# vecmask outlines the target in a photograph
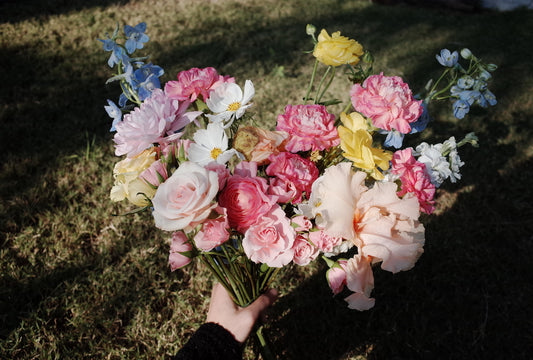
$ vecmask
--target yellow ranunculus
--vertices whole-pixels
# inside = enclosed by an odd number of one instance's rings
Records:
[[[338,131],[341,142],[340,144],[343,151],[343,156],[353,162],[354,166],[370,172],[371,176],[378,180],[384,177],[377,168],[384,170],[389,169],[389,162],[392,157],[392,153],[381,149],[372,147],[372,137],[368,130],[368,123],[364,117],[358,113],[355,112],[348,115],[344,113],[341,114],[341,121],[346,126],[339,126]]]
[[[151,199],[155,194],[156,189],[138,176],[156,160],[156,152],[152,149],[147,149],[140,154],[132,158],[126,158],[115,164],[113,172],[115,183],[111,190],[110,197],[112,201],[120,201],[127,199],[136,206],[145,206],[149,204],[147,197]]]
[[[340,32],[335,32],[330,36],[323,28],[318,37],[318,42],[315,47],[313,54],[318,60],[326,65],[337,66],[347,64],[356,65],[359,61],[359,57],[363,55],[363,47],[356,41],[340,35]]]

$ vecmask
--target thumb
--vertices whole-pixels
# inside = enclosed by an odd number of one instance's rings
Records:
[[[261,314],[263,312],[270,306],[275,302],[278,297],[279,293],[278,293],[277,289],[269,289],[266,293],[262,295],[258,298],[251,304],[247,307],[245,309],[251,313],[256,320]]]

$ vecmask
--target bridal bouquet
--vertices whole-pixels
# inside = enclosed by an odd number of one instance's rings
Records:
[[[169,233],[170,250],[169,263],[172,270],[183,268],[195,258],[204,263],[240,306],[246,306],[266,290],[280,269],[292,263],[302,266],[321,258],[330,266],[326,276],[333,293],[342,295],[351,309],[364,310],[372,308],[376,300],[370,296],[374,286],[373,268],[377,266],[394,273],[411,269],[423,252],[425,237],[420,213],[431,214],[435,208],[435,191],[446,181],[455,182],[461,178],[460,169],[464,164],[459,155],[459,148],[466,143],[477,145],[477,139],[472,132],[459,141],[453,136],[438,144],[419,143],[416,147],[403,147],[404,137],[415,137],[430,124],[429,107],[433,101],[449,101],[455,118],[461,119],[476,105],[483,107],[496,104],[496,99],[486,86],[497,66],[483,62],[465,48],[459,52],[442,49],[435,59],[442,67],[441,77],[429,82],[423,91],[414,96],[408,84],[399,77],[373,72],[373,57],[357,41],[323,29],[318,35],[311,24],[306,29],[313,46],[309,51],[315,62],[308,87],[302,90],[302,101],[280,110],[273,129],[257,127],[250,113],[256,88],[251,80],[241,81],[209,67],[183,70],[174,79],[161,85],[162,68],[147,61],[148,57],[132,57],[149,39],[145,23],[119,28],[102,40],[104,50],[110,53],[108,64],[115,72],[108,82],[119,83],[122,91],[117,104],[109,99],[105,109],[111,118],[116,155],[123,158],[113,168],[115,182],[110,195],[113,201],[128,200],[140,210],[150,211],[156,227]],[[344,80],[352,84],[341,113],[333,113],[328,109],[343,101],[327,98],[327,91],[340,67],[347,69]]]

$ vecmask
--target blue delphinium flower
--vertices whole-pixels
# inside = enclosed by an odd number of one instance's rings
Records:
[[[141,66],[141,68],[137,69],[134,74],[136,85],[136,89],[140,100],[143,101],[147,98],[151,96],[152,90],[156,88],[161,88],[159,77],[164,74],[164,70],[159,66],[149,63]]]
[[[458,99],[453,104],[453,112],[454,116],[458,119],[463,119],[470,109],[470,106],[468,102],[464,100]]]
[[[412,134],[424,131],[431,119],[426,102],[422,102],[423,111],[421,115],[415,122],[411,124],[411,130],[410,134]]]
[[[108,106],[104,106],[105,109],[109,117],[113,119],[112,125],[110,130],[111,132],[116,131],[115,127],[122,119],[122,112],[118,106],[112,101],[108,99],[107,102],[108,102]]]
[[[384,145],[388,147],[393,147],[397,149],[401,148],[405,134],[399,132],[399,131],[393,129],[390,131],[384,130],[380,130],[379,133],[382,134],[387,134],[386,138],[384,142]]]
[[[455,51],[452,53],[447,49],[442,49],[440,53],[441,54],[436,55],[436,58],[439,63],[443,66],[448,67],[453,67],[457,64],[458,60],[458,53],[459,52]]]
[[[128,25],[124,25],[124,32],[127,39],[125,43],[126,50],[129,54],[133,53],[137,49],[142,49],[145,42],[149,41],[149,37],[144,33],[146,30],[146,22],[142,22],[133,27]]]
[[[115,42],[114,40],[110,39],[104,39],[106,40],[99,39],[103,44],[103,49],[106,51],[111,51],[110,59],[109,57],[108,62],[108,66],[112,68],[121,62],[125,63],[129,62],[129,58],[122,47]]]

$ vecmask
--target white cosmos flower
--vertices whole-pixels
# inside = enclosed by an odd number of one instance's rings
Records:
[[[202,166],[205,166],[213,161],[220,164],[225,164],[233,155],[237,155],[239,153],[234,149],[228,149],[228,138],[221,123],[209,123],[206,129],[200,129],[196,131],[193,137],[194,142],[189,146],[188,155],[189,160]]]
[[[235,119],[239,119],[252,104],[249,102],[255,93],[253,84],[250,80],[246,80],[244,87],[244,93],[238,85],[234,83],[223,83],[216,87],[211,93],[209,97],[206,101],[206,104],[210,110],[215,114],[213,115],[207,115],[212,122],[217,123],[223,123],[227,121],[223,128],[229,127]]]

